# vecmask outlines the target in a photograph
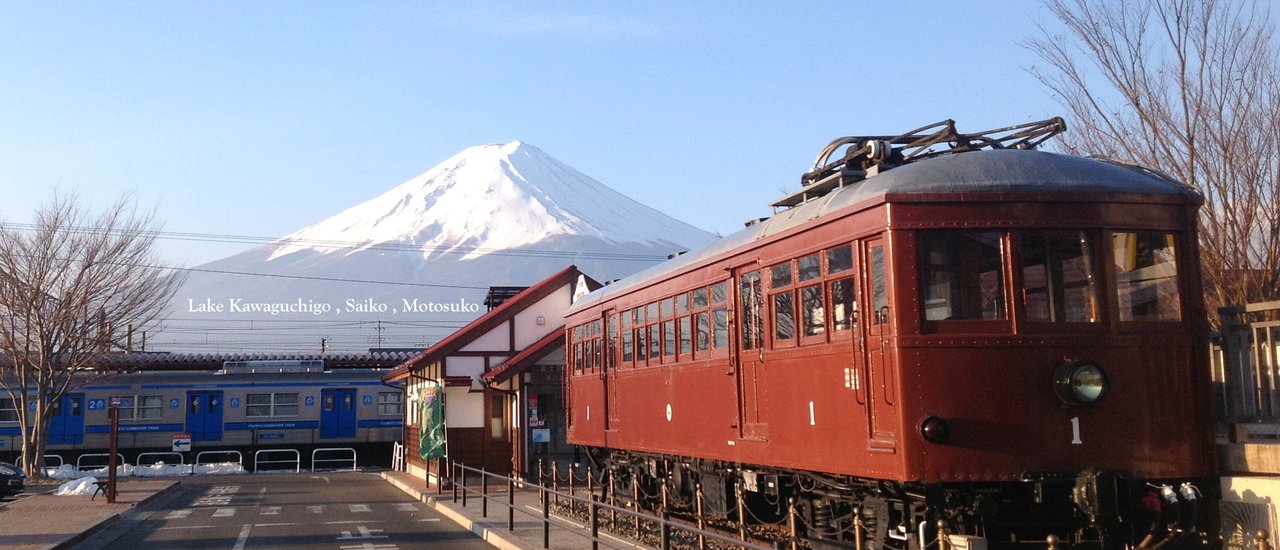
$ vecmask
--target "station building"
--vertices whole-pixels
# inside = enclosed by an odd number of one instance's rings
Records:
[[[562,383],[564,366],[564,314],[575,298],[602,286],[572,265],[548,278],[522,290],[495,286],[486,302],[491,309],[472,322],[389,372],[383,382],[404,386],[405,470],[430,482],[449,477],[447,468],[450,461],[502,475],[530,476],[540,464],[571,459],[572,451],[565,442]]]

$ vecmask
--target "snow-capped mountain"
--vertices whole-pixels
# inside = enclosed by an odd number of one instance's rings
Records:
[[[712,235],[626,197],[524,142],[470,147],[433,168],[369,200],[266,245],[198,267],[176,297],[167,324],[151,346],[190,351],[316,351],[321,337],[330,349],[359,350],[370,347],[412,347],[436,341],[484,311],[480,305],[490,286],[528,286],[572,264],[599,281],[622,277],[665,259],[669,253],[697,248],[713,240]],[[412,311],[414,304],[435,304],[434,311]]]

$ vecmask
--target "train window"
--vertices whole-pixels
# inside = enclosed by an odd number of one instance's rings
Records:
[[[696,351],[701,352],[706,351],[710,349],[711,345],[710,318],[709,313],[704,311],[695,314],[696,334]]]
[[[794,345],[795,331],[795,323],[794,300],[792,292],[788,291],[772,295],[774,334],[774,346]]]
[[[622,360],[624,363],[628,363],[632,362],[634,357],[633,350],[633,330],[626,330],[622,332]]]
[[[676,315],[682,315],[688,313],[689,309],[689,297],[687,293],[683,293],[675,296],[676,306]]]
[[[632,322],[634,316],[634,312],[630,310],[626,310],[628,311],[623,311],[620,317],[621,328],[625,330],[632,327],[633,323]]]
[[[574,370],[576,373],[580,373],[584,372],[583,353],[583,344],[580,340],[574,343],[572,353],[573,353],[572,360],[574,366]]]
[[[671,357],[675,355],[676,351],[675,344],[675,323],[672,321],[662,321],[663,345],[663,355],[667,357]]]
[[[694,290],[692,294],[693,300],[693,307],[696,309],[705,308],[708,304],[708,292],[707,288],[699,288]]]
[[[647,305],[645,309],[645,321],[650,323],[655,322],[659,320],[658,303],[654,302]]]
[[[378,414],[381,416],[401,416],[403,412],[403,394],[399,392],[378,392]]]
[[[606,352],[607,362],[612,366],[617,360],[617,352],[619,332],[618,317],[616,313],[609,315],[607,323],[607,339]]]
[[[10,398],[0,398],[0,422],[14,422],[18,421],[17,407],[15,399]]]
[[[723,349],[728,347],[728,312],[727,308],[718,308],[713,310],[713,321],[714,325],[712,345],[713,349]]]
[[[723,281],[712,285],[711,290],[711,304],[721,304],[727,302],[727,282]]]
[[[832,306],[832,329],[838,331],[848,330],[855,327],[857,322],[856,307],[856,286],[853,278],[845,278],[829,282]]]
[[[739,321],[741,328],[741,343],[742,349],[758,349],[763,343],[763,303],[761,275],[759,271],[751,271],[740,276],[739,281],[740,314]]]
[[[687,316],[679,318],[678,323],[679,351],[680,356],[684,358],[688,357],[692,350],[691,318]]]
[[[776,289],[790,285],[792,282],[791,262],[787,262],[782,264],[776,265],[769,269],[770,277],[770,288]]]
[[[852,269],[853,259],[851,243],[830,249],[826,251],[827,263],[827,273],[832,274],[846,271]]]
[[[814,253],[797,259],[797,273],[799,281],[805,281],[814,279],[820,277],[821,273],[820,266],[820,257],[818,253]]]
[[[928,321],[961,319],[982,320],[1007,319],[1004,297],[1001,232],[943,230],[922,232],[918,247],[923,315]],[[882,268],[875,267],[876,261],[883,262],[883,249],[878,247],[872,250],[873,274],[877,277],[873,282],[876,312],[880,311],[884,285]]]
[[[800,288],[801,311],[803,316],[802,333],[805,336],[817,336],[825,333],[825,313],[823,291],[821,284],[817,284]]]
[[[1113,233],[1112,240],[1120,321],[1176,321],[1180,319],[1179,289],[1174,235],[1169,233],[1149,232]]]
[[[649,326],[649,351],[648,355],[651,360],[656,360],[661,356],[662,352],[661,348],[662,344],[662,337],[660,325],[654,324]]]
[[[637,362],[641,362],[645,361],[647,354],[647,339],[648,327],[642,326],[635,329],[635,346],[636,354],[635,358]]]
[[[660,301],[660,314],[662,319],[668,319],[673,316],[674,306],[674,298],[668,298]]]
[[[298,393],[251,393],[246,395],[246,416],[251,417],[285,417],[298,415]]]
[[[162,396],[156,395],[128,395],[126,396],[112,396],[113,399],[119,399],[119,419],[124,420],[153,419],[162,418],[163,406]]]
[[[872,294],[872,306],[873,312],[871,324],[876,325],[888,324],[888,306],[887,283],[885,269],[885,262],[884,247],[879,245],[869,247],[868,253],[870,258],[870,282]]]
[[[1073,322],[1098,322],[1094,248],[1088,235],[1083,232],[1024,231],[1021,236],[1021,255],[1022,294],[1027,320],[1032,321]]]

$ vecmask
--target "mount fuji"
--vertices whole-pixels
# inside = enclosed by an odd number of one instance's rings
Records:
[[[529,286],[571,265],[601,282],[627,275],[666,259],[669,254],[706,245],[716,237],[624,196],[528,144],[516,142],[469,147],[431,169],[367,201],[275,241],[195,268],[173,302],[162,330],[149,347],[177,351],[286,353],[321,351],[321,338],[327,351],[360,351],[374,347],[421,347],[437,341],[484,311],[482,304],[490,286]]]

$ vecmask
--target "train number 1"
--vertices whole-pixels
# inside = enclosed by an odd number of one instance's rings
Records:
[[[1072,425],[1072,439],[1071,443],[1075,445],[1082,445],[1080,422],[1079,417],[1072,417],[1070,421]]]

